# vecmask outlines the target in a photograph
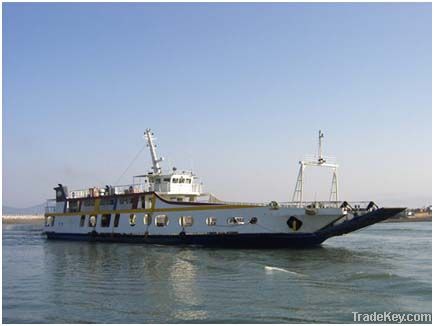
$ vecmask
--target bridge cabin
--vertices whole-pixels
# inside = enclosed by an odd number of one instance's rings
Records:
[[[147,178],[149,185],[149,191],[154,191],[163,198],[172,201],[176,201],[180,202],[185,201],[190,202],[194,202],[199,195],[200,197],[202,190],[202,185],[199,181],[199,178],[189,171],[177,172],[175,168],[172,173],[166,174],[159,174],[155,175],[151,173],[144,175],[135,176],[134,178]]]

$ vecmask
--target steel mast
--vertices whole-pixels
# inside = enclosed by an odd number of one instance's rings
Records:
[[[304,171],[307,166],[332,168],[333,173],[332,182],[329,200],[336,202],[336,205],[338,205],[339,196],[338,195],[338,179],[337,174],[338,164],[334,163],[327,163],[325,158],[322,154],[322,139],[324,138],[324,134],[319,129],[318,138],[318,156],[312,159],[304,160],[299,162],[300,166],[295,188],[292,199],[292,201],[298,203],[299,206],[302,206],[303,202],[304,188]]]
[[[145,136],[147,141],[147,146],[149,147],[153,166],[152,167],[153,173],[157,175],[157,174],[161,174],[161,168],[159,163],[163,161],[164,159],[163,157],[157,158],[158,157],[156,151],[156,146],[154,143],[155,138],[153,132],[152,134],[151,129],[147,128],[145,132]]]

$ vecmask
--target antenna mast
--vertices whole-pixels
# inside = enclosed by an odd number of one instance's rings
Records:
[[[318,163],[325,163],[325,161],[322,156],[322,138],[324,138],[324,134],[319,129],[318,144],[319,142],[318,149]]]
[[[324,134],[319,129],[318,138],[318,157],[313,158],[302,161],[300,161],[300,167],[295,188],[292,199],[293,202],[297,202],[299,206],[303,206],[304,184],[304,179],[305,169],[307,166],[320,167],[324,167],[332,169],[333,174],[332,179],[332,183],[329,200],[334,202],[338,205],[339,196],[338,195],[338,179],[337,174],[338,164],[329,162],[327,164],[325,157],[322,156],[322,138],[324,138]]]
[[[147,141],[147,146],[149,147],[153,166],[152,167],[153,173],[157,175],[157,174],[161,174],[161,168],[159,163],[163,161],[164,159],[163,157],[157,158],[158,157],[156,151],[156,146],[154,143],[155,138],[153,132],[152,134],[151,129],[147,128],[145,132],[145,136]]]

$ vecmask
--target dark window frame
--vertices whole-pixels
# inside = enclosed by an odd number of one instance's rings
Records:
[[[119,227],[120,215],[118,212],[116,215],[115,213],[114,226],[115,227],[117,227],[115,228]]]
[[[86,215],[81,215],[80,220],[80,227],[84,227],[85,225]]]
[[[100,222],[100,226],[104,228],[106,228],[110,227],[111,218],[111,214],[102,214],[101,217]]]

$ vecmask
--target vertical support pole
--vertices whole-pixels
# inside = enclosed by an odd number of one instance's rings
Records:
[[[330,195],[330,201],[335,201],[336,203],[337,206],[338,204],[338,199],[339,201],[338,194],[338,186],[337,169],[335,168],[334,167],[333,172],[332,183]]]
[[[300,161],[300,167],[297,179],[295,188],[292,199],[293,202],[298,202],[300,206],[301,205],[303,200],[303,185],[304,169],[304,165],[302,161]]]
[[[300,190],[300,197],[299,202],[300,200],[300,206],[301,206],[303,201],[304,181],[304,165],[302,162],[301,167],[301,173]]]
[[[320,131],[322,130],[319,130],[318,143],[318,162],[322,162],[323,161],[322,154],[322,139],[324,136],[324,134]]]

